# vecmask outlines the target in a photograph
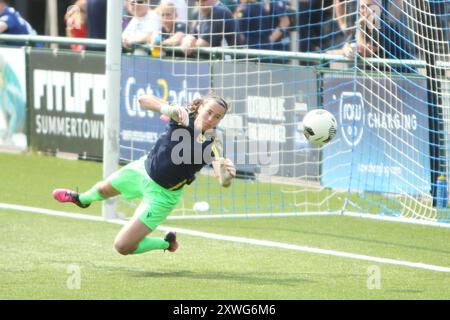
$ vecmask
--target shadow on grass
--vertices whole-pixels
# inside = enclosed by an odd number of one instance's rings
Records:
[[[405,293],[416,294],[420,294],[424,292],[423,290],[405,289],[386,289],[385,292],[394,293]]]
[[[148,271],[126,270],[127,273],[133,277],[144,278],[153,278],[180,279],[196,280],[219,281],[245,283],[253,285],[280,285],[288,287],[297,287],[300,283],[305,284],[317,283],[318,282],[300,276],[296,277],[291,274],[279,274],[276,276],[272,273],[260,274],[262,273],[243,273],[221,272],[196,272],[189,270],[172,271],[168,272]]]

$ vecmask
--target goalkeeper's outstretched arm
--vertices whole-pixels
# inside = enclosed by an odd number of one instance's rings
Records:
[[[187,127],[189,124],[189,117],[188,113],[185,108],[179,106],[175,106],[169,105],[166,101],[155,96],[150,94],[151,95],[143,95],[138,98],[138,101],[142,107],[146,109],[154,112],[158,112],[166,116],[182,125]]]

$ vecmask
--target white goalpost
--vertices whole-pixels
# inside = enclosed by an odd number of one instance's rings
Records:
[[[107,34],[106,57],[106,76],[107,80],[106,91],[106,110],[104,118],[104,123],[103,166],[103,178],[106,178],[118,169],[119,161],[119,122],[120,102],[117,98],[117,94],[120,90],[121,50],[121,36],[122,30],[121,26],[123,2],[122,0],[109,0],[107,7]],[[106,219],[113,219],[117,217],[116,199],[113,198],[103,202],[102,207],[102,216]]]

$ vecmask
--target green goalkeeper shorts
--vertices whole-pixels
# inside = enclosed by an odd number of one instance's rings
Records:
[[[144,198],[136,210],[134,216],[136,217],[152,230],[155,230],[157,226],[164,222],[167,217],[179,202],[183,189],[173,191],[163,188],[151,179],[146,171],[144,161],[145,163],[146,155],[138,160],[130,163],[111,175],[107,180],[111,183],[112,187],[121,193],[124,198],[129,200],[139,198]]]

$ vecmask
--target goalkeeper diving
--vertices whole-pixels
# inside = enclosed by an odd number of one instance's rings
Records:
[[[215,175],[222,187],[229,187],[236,174],[236,169],[231,160],[222,158],[221,145],[215,134],[215,128],[225,116],[228,110],[228,104],[224,99],[211,92],[207,95],[195,100],[187,106],[170,105],[153,95],[144,95],[139,98],[139,102],[143,108],[160,113],[171,120],[166,131],[159,137],[149,154],[136,161],[130,163],[114,173],[104,181],[99,182],[89,190],[80,194],[74,191],[66,189],[57,189],[53,191],[53,197],[60,202],[71,202],[82,208],[87,208],[92,202],[101,201],[121,194],[126,199],[143,198],[132,219],[124,226],[115,239],[114,247],[121,255],[139,254],[158,249],[174,252],[179,247],[175,231],[169,231],[163,239],[146,237],[161,224],[178,204],[184,188],[195,180],[195,174],[201,170],[205,165],[212,164]]]

